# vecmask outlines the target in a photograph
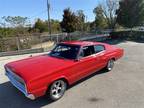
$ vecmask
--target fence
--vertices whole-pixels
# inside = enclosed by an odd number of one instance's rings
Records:
[[[98,35],[91,33],[80,33],[74,32],[76,33],[66,34],[68,33],[54,34],[50,36],[41,34],[33,34],[29,36],[20,36],[14,37],[0,38],[0,52],[13,52],[15,54],[13,51],[19,51],[21,55],[21,52],[27,53],[24,51],[30,51],[31,53],[31,51],[26,49],[31,49],[32,51],[33,52],[38,50],[34,50],[36,49],[46,49],[46,50],[53,46],[56,43],[63,41],[81,40],[94,40],[94,39],[98,41],[105,39],[109,36],[108,34],[102,35]]]

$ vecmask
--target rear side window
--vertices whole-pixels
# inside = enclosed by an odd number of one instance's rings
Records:
[[[95,47],[94,45],[95,52],[98,53],[105,50],[105,46],[103,45],[96,45]]]

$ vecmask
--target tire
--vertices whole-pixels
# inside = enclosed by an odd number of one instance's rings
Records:
[[[106,69],[107,71],[111,71],[112,70],[114,66],[114,61],[115,63],[114,59],[110,59],[107,64]]]
[[[66,82],[62,80],[56,80],[58,81],[54,81],[51,85],[49,89],[49,97],[52,101],[56,101],[60,99],[62,97],[63,97],[64,94],[66,90],[67,86]]]

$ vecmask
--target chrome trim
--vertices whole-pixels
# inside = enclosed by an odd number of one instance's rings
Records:
[[[30,94],[26,96],[28,98],[32,100],[35,100],[37,98],[32,94]]]
[[[10,81],[13,85],[14,86],[19,90],[28,98],[32,100],[36,99],[34,98],[36,97],[32,94],[28,94],[27,90],[26,85],[23,79],[17,75],[8,68],[5,69],[6,71],[5,75],[9,78]]]

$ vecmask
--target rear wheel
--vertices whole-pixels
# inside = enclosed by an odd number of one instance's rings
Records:
[[[106,69],[107,71],[111,71],[113,69],[114,65],[114,59],[110,59],[107,64]]]
[[[51,100],[55,101],[61,98],[64,94],[66,90],[67,85],[65,81],[61,80],[56,80],[58,81],[53,82],[49,89],[49,96]]]

